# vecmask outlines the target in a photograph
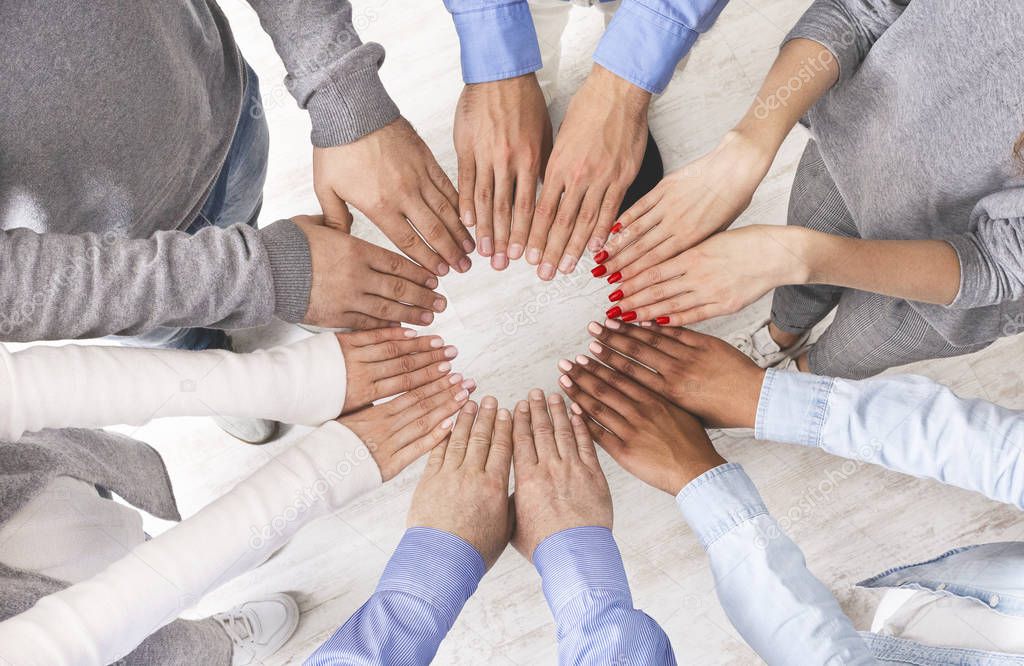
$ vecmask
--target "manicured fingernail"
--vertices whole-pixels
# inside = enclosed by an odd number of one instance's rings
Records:
[[[426,281],[426,285],[429,289],[433,289],[437,287],[439,283],[436,277],[431,277]]]
[[[487,257],[491,256],[493,253],[493,240],[489,237],[484,237],[479,239],[480,254]]]
[[[477,387],[476,381],[472,379],[468,379],[462,383],[462,387],[470,392],[474,391]]]
[[[449,266],[444,262],[438,264],[435,270],[435,273],[440,276],[448,275],[447,274],[449,271]]]
[[[605,322],[605,326],[613,330],[619,330],[621,327],[621,323],[614,319],[610,319]]]
[[[404,337],[409,338],[413,338],[417,336],[417,332],[413,330],[409,329],[404,329]]]
[[[545,263],[539,267],[538,273],[539,277],[543,280],[550,280],[554,278],[555,272],[555,267],[549,263]]]
[[[457,384],[462,380],[462,375],[459,373],[454,373],[449,377],[449,381],[452,385]]]
[[[463,258],[459,260],[458,265],[459,271],[465,273],[471,268],[472,264],[471,260],[467,257],[463,257]]]
[[[572,368],[572,363],[566,359],[562,359],[558,361],[558,368],[564,372],[569,372]]]
[[[436,349],[441,348],[444,344],[443,338],[437,337],[433,337],[430,341],[430,347]]]
[[[606,311],[606,315],[608,319],[614,319],[618,317],[622,314],[622,309],[618,306],[614,306]]]
[[[596,254],[595,253],[594,260],[600,264],[606,261],[609,257],[609,252],[602,250]]]
[[[464,249],[464,251],[468,253],[472,252],[475,248],[475,243],[470,239],[464,240],[462,245]]]
[[[610,284],[614,284],[622,280],[622,275],[620,271],[616,271],[607,278],[607,280]]]
[[[582,415],[583,413],[581,408],[577,403],[573,402],[570,404],[570,408],[572,412],[578,415]]]
[[[509,246],[508,251],[509,257],[513,260],[518,260],[522,255],[524,249],[523,245],[518,243],[514,243]]]
[[[588,249],[592,252],[596,252],[601,249],[603,244],[601,240],[595,237],[590,239],[588,243]]]
[[[475,218],[474,214],[472,210],[468,210],[463,213],[462,217],[462,221],[465,227],[473,227],[475,224]]]
[[[639,324],[641,327],[648,328],[652,327],[653,325],[652,323],[648,321],[644,321]]]
[[[492,396],[485,396],[481,402],[481,406],[489,409],[497,407],[498,403],[496,399]]]
[[[595,342],[591,342],[588,347],[590,351],[595,354],[599,354],[603,352],[603,347],[599,343]]]
[[[446,307],[446,300],[442,298],[434,299],[433,305],[433,309],[437,312],[443,312]]]
[[[602,333],[602,328],[600,324],[596,322],[590,322],[587,328],[590,333],[596,335]]]
[[[612,234],[616,234],[620,232],[622,230],[623,226],[621,222],[617,222],[611,227],[610,231]]]
[[[607,271],[607,267],[603,265],[597,265],[591,272],[593,277],[597,278],[603,276]]]
[[[492,267],[496,270],[504,270],[508,265],[508,259],[506,254],[502,252],[498,252],[492,257],[491,262]]]
[[[451,371],[451,364],[447,362],[441,362],[437,367],[438,372],[442,374]]]
[[[580,355],[579,354],[576,358],[576,362],[579,364],[584,366],[589,364],[589,360],[586,356]]]
[[[530,390],[528,394],[531,399],[539,400],[543,398],[543,391],[539,389],[535,388]]]
[[[455,358],[458,354],[458,349],[454,346],[447,346],[444,350],[444,354],[445,358],[451,359]]]
[[[451,428],[453,424],[453,420],[450,416],[449,418],[445,419],[439,427],[443,430],[447,430]]]
[[[433,320],[434,316],[433,313],[425,312],[420,315],[420,319],[422,323],[426,324],[430,324]]]
[[[454,396],[454,401],[460,402],[468,398],[469,394],[468,390],[463,390]]]
[[[656,323],[659,325],[663,325],[661,326],[668,325],[670,322],[670,317],[665,316],[661,316],[656,318]]]
[[[559,384],[564,387],[567,388],[571,387],[573,384],[572,380],[566,375],[562,375],[559,379]]]
[[[625,312],[622,317],[622,321],[627,322],[631,322],[636,320],[637,316],[635,311]]]
[[[566,274],[571,272],[575,267],[577,262],[576,258],[570,255],[566,255],[562,257],[562,258],[557,269],[561,272]]]
[[[620,300],[624,297],[624,293],[620,288],[611,293],[608,298],[611,302],[615,302]]]
[[[472,401],[468,401],[462,408],[465,413],[470,414],[475,414],[478,408],[476,403]]]

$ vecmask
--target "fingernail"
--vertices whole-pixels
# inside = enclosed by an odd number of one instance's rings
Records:
[[[603,276],[607,271],[607,267],[603,265],[597,265],[591,272],[593,277],[597,278]]]
[[[588,347],[593,354],[599,354],[603,352],[603,347],[599,343],[595,342],[591,342]]]
[[[462,375],[459,373],[454,373],[449,377],[449,381],[452,385],[457,384],[462,380]]]
[[[578,415],[582,415],[583,413],[581,408],[577,403],[573,402],[570,404],[570,408],[572,412]]]
[[[614,319],[610,319],[605,322],[605,326],[611,329],[615,330],[619,330],[621,327],[621,323]]]
[[[430,324],[433,320],[434,316],[432,313],[427,312],[420,315],[420,319],[422,323],[426,324]]]
[[[498,404],[497,400],[492,396],[485,396],[481,402],[481,406],[488,409],[492,408],[496,408]]]
[[[438,337],[435,337],[430,340],[430,347],[436,349],[442,347],[444,343],[442,338]]]
[[[652,323],[648,321],[644,321],[639,324],[641,327],[648,328],[652,327]]]
[[[443,430],[447,430],[451,428],[453,424],[453,419],[450,417],[443,421],[440,427]]]
[[[614,319],[618,317],[622,314],[622,309],[618,306],[614,306],[606,311],[606,315],[608,319]]]
[[[596,335],[602,333],[602,328],[600,324],[596,322],[590,322],[587,328],[589,332]]]
[[[636,320],[637,316],[635,311],[631,311],[626,313],[622,316],[622,321],[627,322],[631,322]]]
[[[663,325],[661,326],[668,325],[670,322],[670,317],[665,316],[661,316],[656,318],[656,323],[659,325]]]
[[[571,387],[573,384],[572,380],[566,375],[562,375],[559,379],[559,384],[564,387],[567,388]]]
[[[435,270],[435,273],[440,276],[448,275],[447,274],[449,271],[449,266],[444,262],[438,264]]]
[[[461,272],[465,273],[471,268],[472,264],[471,260],[467,257],[463,257],[458,263],[458,267]]]
[[[436,277],[431,277],[426,281],[426,286],[431,289],[433,289],[437,287],[439,283]]]
[[[463,390],[454,396],[454,401],[460,402],[468,398],[470,392]]]
[[[615,302],[620,300],[624,297],[624,293],[620,288],[611,293],[608,297],[610,301]]]
[[[496,270],[504,270],[508,265],[508,259],[505,253],[501,252],[497,252],[492,258],[491,263],[492,267]]]
[[[531,399],[543,399],[543,392],[539,389],[535,388],[530,390],[528,394]]]
[[[570,255],[564,255],[561,260],[558,267],[558,270],[563,273],[570,273],[574,269],[577,262],[576,258]]]
[[[524,249],[523,245],[518,243],[514,243],[509,246],[508,251],[509,257],[513,260],[518,260],[522,255]]]
[[[500,409],[497,415],[497,419],[501,421],[507,421],[511,420],[511,413],[506,409]]]
[[[530,248],[527,252],[526,258],[528,263],[532,265],[537,265],[541,258],[541,251],[536,248]]]
[[[557,393],[553,393],[548,396],[548,403],[556,405],[562,403],[562,396]]]
[[[516,410],[520,412],[524,413],[529,411],[529,404],[525,401],[519,401],[516,406]]]
[[[539,277],[543,280],[550,280],[554,277],[555,273],[555,267],[549,263],[545,263],[539,268],[538,273]]]
[[[589,360],[586,356],[580,355],[579,354],[576,358],[576,362],[581,365],[585,365],[584,366],[589,364]]]
[[[603,244],[601,240],[597,238],[591,238],[588,244],[588,249],[592,252],[596,252],[600,250]]]
[[[444,354],[445,358],[451,359],[455,358],[458,354],[458,349],[454,346],[449,346],[444,348]]]
[[[596,254],[595,253],[594,260],[599,264],[604,262],[609,258],[609,254],[606,250],[602,250]]]
[[[489,237],[484,237],[479,239],[480,254],[487,257],[491,256],[493,253],[493,240]]]
[[[464,251],[468,253],[472,252],[475,248],[475,243],[470,239],[464,240],[462,245],[464,249]]]
[[[438,373],[445,373],[451,371],[451,364],[447,362],[441,362],[437,367]]]
[[[463,213],[462,217],[462,221],[465,227],[473,227],[475,224],[475,218],[474,214],[472,210],[468,210]]]
[[[468,379],[462,383],[462,387],[467,390],[471,392],[477,388],[477,385],[474,379]]]
[[[620,232],[622,230],[623,226],[621,222],[617,222],[611,227],[610,231],[612,234],[616,234]]]
[[[409,329],[405,329],[404,332],[404,337],[409,338],[413,338],[417,336],[417,332],[413,330]]]
[[[572,368],[572,363],[566,359],[558,360],[558,368],[564,372],[569,372]]]
[[[439,298],[434,301],[433,305],[433,309],[437,312],[443,312],[446,307],[446,303],[445,299]]]
[[[622,275],[620,271],[616,271],[607,278],[608,284],[614,284],[618,282],[622,279]]]

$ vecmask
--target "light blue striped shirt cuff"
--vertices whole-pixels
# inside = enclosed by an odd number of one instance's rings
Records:
[[[739,525],[768,512],[759,492],[738,463],[727,463],[707,471],[684,487],[676,497],[676,501],[685,519],[699,539],[705,551],[718,539]]]
[[[592,526],[567,529],[547,537],[534,551],[533,562],[541,576],[544,595],[558,625],[574,626],[576,622],[570,616],[586,613],[586,607],[578,602],[580,596],[598,591],[615,597],[628,607],[633,606],[628,582],[619,550],[610,529],[603,527]]]
[[[463,79],[468,84],[508,79],[539,70],[542,66],[540,49],[532,17],[526,0],[445,0],[446,8],[452,13],[460,44]]]
[[[834,379],[802,372],[768,369],[761,388],[755,423],[755,438],[760,439],[816,447],[820,446],[823,426],[827,417]]]

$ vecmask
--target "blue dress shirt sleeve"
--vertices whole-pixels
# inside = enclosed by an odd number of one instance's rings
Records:
[[[949,389],[926,378],[908,375],[853,381],[771,369],[766,372],[757,409],[755,433],[758,438],[815,447],[852,460],[871,463],[914,476],[930,478],[965,489],[976,491],[994,500],[1024,508],[1024,414],[981,400],[960,399]]]
[[[729,0],[623,0],[594,53],[594,61],[612,72],[651,93],[660,94],[667,86],[679,61],[686,55],[700,34],[708,30]]]
[[[469,543],[451,533],[429,528],[412,528],[407,531],[390,560],[373,595],[352,617],[309,657],[305,666],[405,664],[429,664],[443,639],[451,628],[465,603],[474,592],[486,569],[482,557]]]
[[[653,619],[633,607],[631,594],[619,551],[610,530],[602,527],[580,527],[562,531],[548,537],[534,550],[533,561],[541,576],[544,594],[556,622],[560,664],[606,666],[610,664],[641,664],[676,665],[669,639]]]
[[[526,0],[445,0],[445,6],[452,15],[460,43],[462,71],[464,82],[468,84],[500,80],[518,76],[539,70],[542,64],[538,40],[530,11]]]
[[[847,666],[876,663],[867,646],[828,589],[810,573],[800,550],[780,529],[768,512],[756,488],[739,465],[728,463],[710,470],[687,485],[676,498],[681,511],[707,552],[721,605],[734,626],[747,643],[769,664],[843,664]]]

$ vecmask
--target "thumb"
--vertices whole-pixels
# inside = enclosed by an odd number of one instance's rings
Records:
[[[324,225],[349,233],[351,228],[353,221],[353,217],[345,201],[332,192],[322,196],[317,195],[323,212]]]

